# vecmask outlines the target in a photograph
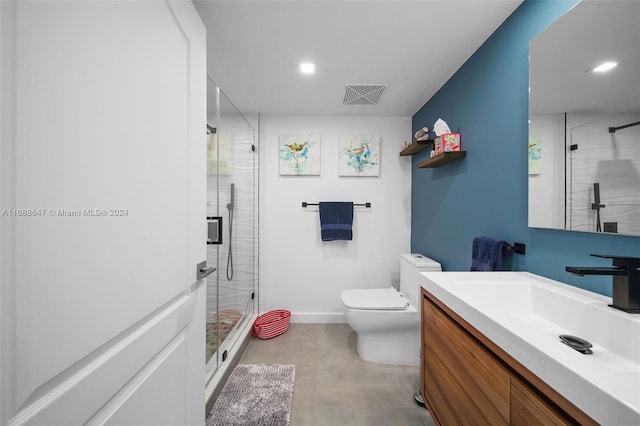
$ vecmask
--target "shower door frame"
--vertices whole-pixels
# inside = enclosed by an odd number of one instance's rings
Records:
[[[258,198],[259,192],[257,134],[256,130],[231,102],[210,77],[207,84],[215,86],[215,92],[208,90],[209,96],[215,96],[215,119],[211,113],[213,105],[209,100],[209,125],[215,120],[215,145],[216,164],[209,168],[207,177],[208,195],[207,212],[208,216],[222,217],[222,245],[208,245],[207,253],[208,263],[217,267],[217,272],[211,275],[207,287],[207,293],[215,287],[215,312],[216,320],[224,320],[219,314],[230,306],[222,306],[220,301],[226,297],[225,289],[233,289],[239,279],[245,278],[247,288],[230,295],[231,298],[238,297],[242,298],[238,305],[232,307],[242,312],[242,317],[224,340],[220,341],[220,328],[218,324],[217,348],[212,357],[206,361],[206,373],[208,409],[212,403],[212,398],[219,390],[219,386],[235,364],[248,340],[253,322],[257,316],[258,308]],[[236,191],[233,211],[233,238],[232,242],[234,275],[228,286],[227,281],[227,258],[224,254],[229,252],[229,224],[230,184],[234,184]],[[242,258],[237,257],[239,246],[237,238],[243,238],[239,231],[250,233],[242,241],[242,248],[250,244],[250,262],[244,263]],[[248,211],[252,214],[249,223],[243,223],[242,218]],[[207,322],[211,319],[211,307],[207,305]],[[237,176],[246,170],[250,170],[250,177]],[[235,123],[241,123],[239,132],[233,133]],[[207,294],[207,304],[212,303],[212,294]],[[238,157],[246,159],[239,165],[235,164]],[[232,116],[223,113],[231,110]],[[234,168],[243,169],[237,174]],[[249,185],[250,191],[244,190]],[[210,189],[215,186],[215,193]]]

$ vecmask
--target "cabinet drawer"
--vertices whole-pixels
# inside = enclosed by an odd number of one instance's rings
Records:
[[[540,426],[555,426],[577,424],[565,415],[554,406],[541,397],[527,385],[516,378],[512,376],[511,383],[511,424],[515,426],[521,425]]]

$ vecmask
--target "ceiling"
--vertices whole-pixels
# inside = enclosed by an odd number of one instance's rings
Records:
[[[397,0],[377,1],[355,0],[290,0],[286,1],[194,0],[195,5],[207,28],[208,74],[243,114],[334,116],[390,116],[409,117],[416,113],[520,4],[523,0]],[[347,84],[388,84],[377,105],[343,105]],[[297,67],[301,61],[313,61],[316,65],[316,74],[309,76],[301,75]]]
[[[585,113],[616,113],[640,109],[640,1],[608,2],[590,0],[581,2],[530,42],[530,110],[532,114]],[[615,61],[619,66],[607,73],[598,74],[588,71],[605,61]]]

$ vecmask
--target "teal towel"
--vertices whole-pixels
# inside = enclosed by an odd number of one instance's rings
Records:
[[[321,231],[321,237],[322,241],[342,240],[352,240],[353,208],[353,202],[319,202],[319,208]]]

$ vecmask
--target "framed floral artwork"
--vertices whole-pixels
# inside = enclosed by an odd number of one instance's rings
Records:
[[[320,135],[279,135],[279,175],[286,175],[302,176],[309,175],[320,175]]]
[[[380,137],[376,136],[357,135],[353,136],[341,136],[339,139],[339,148],[338,171],[339,176],[379,176],[380,170]]]
[[[536,135],[530,135],[529,139],[528,150],[528,175],[537,175],[541,174],[541,160],[542,158],[541,137]]]

